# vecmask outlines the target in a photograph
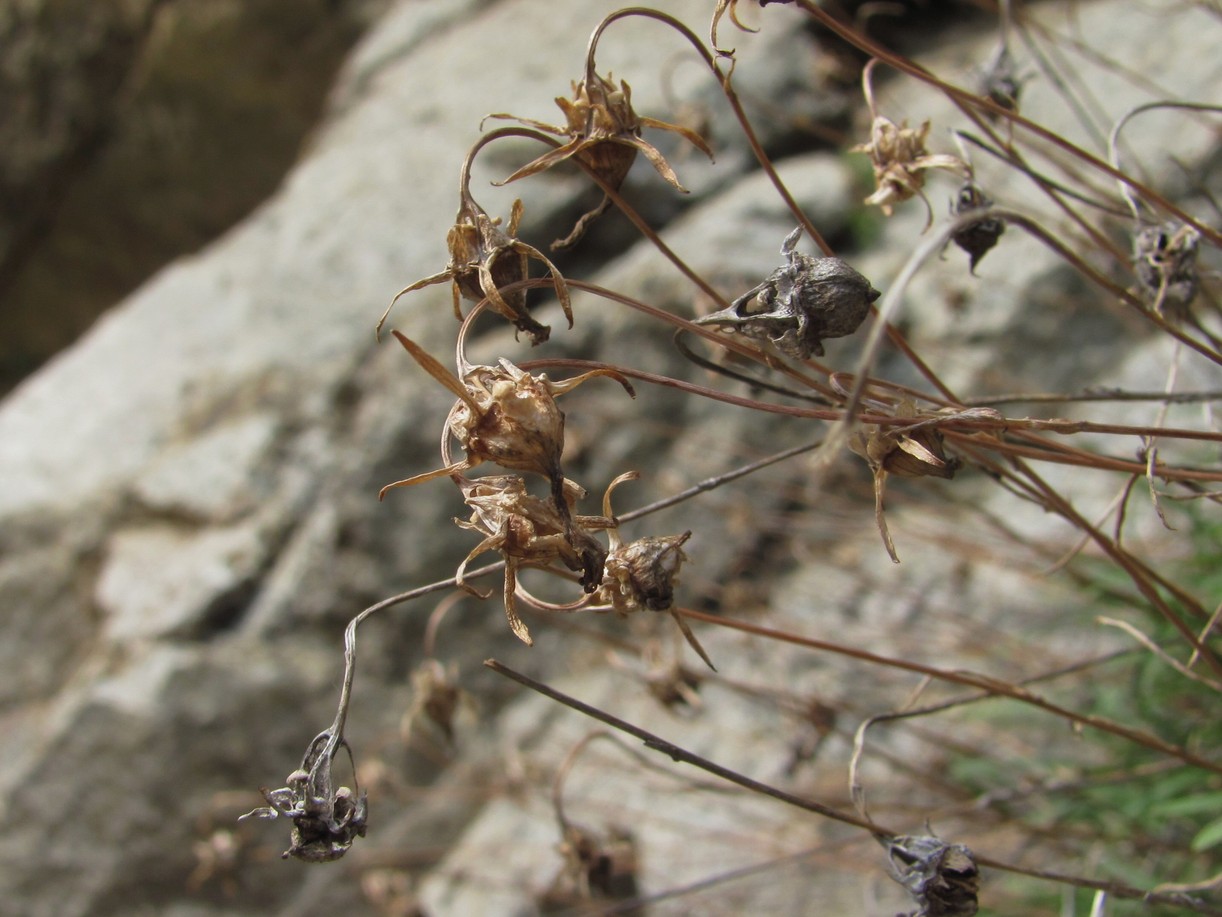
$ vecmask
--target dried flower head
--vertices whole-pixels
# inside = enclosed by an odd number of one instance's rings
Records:
[[[962,160],[950,154],[930,154],[925,147],[931,125],[927,119],[919,128],[908,128],[906,120],[897,125],[887,118],[874,114],[870,142],[851,147],[850,152],[865,152],[870,156],[877,189],[863,201],[867,204],[879,206],[885,215],[892,216],[893,205],[919,195],[925,204],[929,215],[926,227],[932,223],[932,210],[923,192],[926,172],[932,169],[942,169],[954,172],[966,178],[969,174],[968,168]]]
[[[677,133],[712,159],[713,153],[701,136],[685,127],[637,115],[632,106],[630,86],[623,80],[617,87],[610,77],[604,78],[591,70],[582,81],[573,83],[573,98],[556,97],[556,102],[565,115],[566,125],[560,126],[500,113],[488,117],[510,119],[545,132],[569,138],[566,143],[538,157],[514,172],[501,185],[538,173],[570,158],[580,159],[611,188],[619,189],[639,151],[643,153],[662,177],[678,191],[686,193],[673,170],[659,151],[640,136],[644,127],[656,128]],[[605,196],[597,208],[581,217],[569,236],[552,244],[553,249],[568,248],[579,240],[590,222],[604,212],[611,201]]]
[[[446,234],[450,260],[446,270],[413,283],[399,292],[378,322],[377,329],[379,333],[395,303],[406,294],[430,285],[451,280],[454,312],[461,321],[460,296],[476,303],[487,297],[491,309],[509,320],[519,332],[526,332],[535,345],[548,339],[551,328],[536,321],[526,309],[526,290],[517,290],[507,294],[501,292],[503,287],[529,278],[529,259],[539,260],[547,268],[568,323],[572,328],[573,318],[568,287],[559,271],[540,251],[516,238],[523,211],[521,199],[514,201],[507,230],[500,229],[500,217],[493,219],[470,195],[465,187],[466,167],[464,167],[464,186],[456,222]]]
[[[395,330],[394,335],[425,370],[459,398],[447,418],[447,430],[466,448],[466,459],[383,487],[380,498],[391,488],[412,485],[443,475],[461,473],[489,460],[509,470],[536,473],[550,480],[560,513],[566,510],[561,494],[563,478],[560,461],[563,448],[564,418],[555,401],[557,396],[569,392],[593,377],[607,376],[619,381],[632,396],[636,394],[627,379],[612,369],[597,369],[570,379],[553,382],[544,375],[533,376],[503,358],[497,367],[475,365],[460,380],[417,344]]]
[[[953,234],[952,239],[956,245],[969,254],[970,262],[970,271],[974,274],[975,268],[980,259],[996,245],[1005,228],[1004,220],[990,216],[985,216],[980,219],[967,224]],[[959,190],[951,208],[952,215],[959,216],[989,207],[993,203],[983,193],[974,182],[969,180]]]
[[[1195,299],[1199,286],[1196,261],[1200,236],[1196,229],[1186,224],[1175,221],[1169,221],[1161,224],[1149,225],[1139,229],[1134,238],[1134,257],[1136,272],[1142,288],[1153,308],[1160,312],[1168,310],[1175,314],[1182,314]]]
[[[705,678],[702,674],[672,659],[668,663],[652,667],[645,673],[645,682],[648,693],[664,706],[673,711],[684,709],[692,711],[698,710],[703,706],[698,691]]]
[[[555,503],[530,494],[522,478],[515,475],[497,475],[462,482],[463,499],[473,511],[469,520],[455,520],[460,527],[478,532],[485,537],[462,561],[456,573],[457,585],[474,592],[464,581],[466,567],[477,556],[488,551],[499,551],[506,563],[503,594],[506,614],[513,633],[527,645],[534,644],[528,630],[516,611],[517,571],[523,567],[544,567],[558,560],[569,569],[580,574],[586,592],[594,592],[600,582],[607,551],[590,531],[609,527],[612,521],[598,517],[575,516],[573,510],[578,499],[585,496],[585,491],[573,481],[563,480],[564,510],[558,510]]]
[[[913,896],[920,908],[909,917],[973,917],[978,911],[979,871],[970,848],[960,844],[950,845],[938,838],[930,836],[897,836],[879,839],[887,853],[889,870],[893,878]]]
[[[261,789],[268,806],[256,808],[238,819],[288,817],[293,823],[290,848],[281,855],[285,858],[292,856],[308,862],[325,862],[337,860],[344,855],[357,837],[365,835],[367,824],[367,802],[365,793],[341,786],[334,790],[331,770],[335,756],[341,747],[348,749],[347,743],[330,729],[316,736],[307,750],[300,768],[289,775],[285,787],[275,790]]]
[[[780,250],[787,262],[769,275],[763,282],[736,299],[730,307],[697,319],[696,324],[708,324],[730,329],[757,339],[769,341],[782,352],[799,359],[824,355],[823,340],[849,335],[856,331],[870,310],[870,306],[880,295],[863,276],[839,258],[809,256],[796,252],[796,246],[802,231],[800,226],[787,236]]]
[[[667,611],[674,605],[674,593],[680,567],[686,557],[681,546],[692,536],[689,531],[677,536],[652,536],[616,546],[608,553],[605,564],[605,572],[599,594],[600,599],[621,613],[626,614],[642,610]]]
[[[644,610],[670,613],[690,645],[711,669],[715,667],[686,622],[674,609],[674,596],[681,565],[687,558],[681,548],[691,537],[691,531],[675,536],[657,536],[645,537],[626,544],[622,541],[611,507],[611,493],[621,483],[638,479],[639,472],[627,472],[614,479],[604,494],[603,515],[609,523],[610,550],[606,557],[601,582],[594,596],[595,601],[625,615]]]

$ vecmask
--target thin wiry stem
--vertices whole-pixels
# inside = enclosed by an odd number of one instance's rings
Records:
[[[976,688],[1037,707],[1078,725],[1087,726],[1119,736],[1142,746],[1215,773],[1222,774],[1222,764],[1204,758],[1189,749],[1167,742],[1156,736],[1095,715],[1076,712],[1032,693],[1019,686],[983,675],[962,670],[948,670],[899,658],[886,656],[835,642],[812,638],[718,615],[710,614],[686,608],[676,608],[677,613],[690,619],[733,629],[811,649],[823,650],[878,665],[928,676],[938,680]]]
[[[899,833],[805,797],[782,790],[725,767],[601,709],[588,704],[513,669],[493,658],[483,664],[493,671],[567,707],[641,740],[646,747],[666,755],[676,762],[689,764],[744,788],[814,814],[867,831],[876,838],[896,838]],[[1044,870],[1031,869],[977,854],[973,857],[978,865],[1082,888],[1099,890],[1120,898],[1178,905],[1202,914],[1222,915],[1222,911],[1182,892],[1161,893],[1129,886],[1123,883],[1098,880]]]
[[[943,81],[924,68],[908,59],[891,51],[842,22],[810,0],[796,0],[799,6],[842,38],[871,56],[878,57],[893,67],[940,90],[958,103],[974,111],[986,112],[995,117],[1008,120],[1079,159],[1086,164],[1125,183],[1151,203],[1192,226],[1216,245],[1222,248],[1222,233],[1196,219],[1159,193],[1067,140],[1053,131],[974,93]]]

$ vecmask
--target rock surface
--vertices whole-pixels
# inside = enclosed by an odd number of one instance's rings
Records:
[[[844,767],[854,726],[820,720],[820,710],[864,716],[903,704],[917,678],[887,672],[863,686],[839,660],[718,628],[698,631],[720,672],[666,708],[643,686],[663,681],[679,645],[671,618],[531,620],[537,644],[528,650],[510,635],[498,602],[460,601],[436,628],[437,653],[475,700],[451,746],[417,717],[404,739],[428,618],[443,594],[374,616],[360,629],[356,695],[347,733],[372,809],[370,834],[337,866],[281,863],[287,825],[235,821],[296,766],[307,744],[334,716],[346,620],[378,599],[447,577],[475,542],[450,521],[465,510],[444,479],[376,498],[382,484],[437,466],[437,434],[453,399],[392,342],[375,345],[372,326],[395,290],[444,268],[461,160],[489,111],[554,121],[553,99],[580,73],[588,30],[618,2],[407,0],[393,5],[352,55],[310,151],[258,212],[197,255],[170,265],[0,405],[0,689],[10,750],[0,761],[10,827],[0,839],[0,897],[28,915],[414,913],[531,914],[562,869],[551,791],[557,765],[594,724],[535,695],[521,696],[479,665],[491,655],[733,769],[846,808]],[[1040,646],[1060,593],[1026,571],[963,550],[1000,539],[964,524],[921,487],[895,490],[889,517],[904,564],[894,568],[879,545],[865,469],[842,459],[819,491],[799,459],[626,527],[631,536],[691,531],[682,602],[858,646],[968,667],[988,645]],[[832,912],[892,914],[907,902],[882,874],[874,842],[764,799],[738,794],[635,744],[597,740],[579,757],[561,790],[568,819],[604,836],[619,828],[634,838],[639,891],[650,895],[758,863],[768,867],[658,905],[658,913],[806,913],[813,894]],[[1141,330],[1094,300],[1047,317],[1064,276],[1053,255],[1011,230],[971,280],[957,251],[917,276],[901,319],[922,352],[944,353],[951,385],[991,389],[1097,382],[1153,389],[1163,383]],[[819,426],[740,411],[642,384],[633,402],[614,383],[599,379],[566,397],[566,471],[590,491],[587,512],[616,473],[639,468],[643,479],[615,494],[621,512],[823,433]],[[686,261],[724,290],[747,290],[774,268],[792,222],[698,67],[689,61],[674,68],[672,93],[710,109],[715,167],[653,133],[693,196],[681,201],[641,162],[625,187]],[[472,341],[473,358],[595,357],[720,385],[675,357],[668,330],[582,293],[571,332],[554,304],[538,311],[554,338],[534,351],[501,328]],[[676,270],[608,215],[564,269],[683,315],[711,310]],[[560,172],[496,190],[528,147],[507,145],[480,161],[473,193],[492,215],[506,215],[516,194],[527,200],[523,239],[563,235],[584,204],[585,180]],[[794,10],[771,6],[758,36],[741,36],[736,86],[745,100],[774,100],[813,61]],[[609,29],[598,66],[630,81],[637,111],[666,121],[675,116],[657,68],[687,46],[654,22]],[[844,156],[808,151],[781,160],[781,176],[827,236],[848,239],[861,191]],[[1220,76],[1194,11],[1174,17],[1178,54],[1142,62],[1143,74],[1189,98],[1208,99]],[[456,329],[445,284],[402,299],[391,321],[440,356],[449,352]],[[848,259],[883,290],[911,250],[925,215],[916,201],[882,229],[880,242]],[[937,72],[960,76],[992,47],[990,34],[953,33],[921,59]],[[1086,29],[1105,28],[1112,56],[1129,59],[1151,43],[1100,0],[1079,5]],[[903,82],[879,92],[892,116],[949,121],[948,103]],[[1033,82],[1024,110],[1072,136],[1079,127]],[[665,9],[703,34],[710,3],[673,0]],[[996,508],[1057,544],[1069,534],[1002,501]],[[1030,197],[1020,179],[997,174],[988,188],[1003,204]],[[938,499],[987,501],[982,480],[966,477]],[[903,734],[885,747],[895,760],[934,752]],[[1085,621],[1080,636],[1062,635],[1058,660],[1099,639]],[[765,143],[791,142],[784,118],[759,117]],[[1111,115],[1149,96],[1106,84]],[[828,341],[829,362],[850,369],[856,342]],[[1185,133],[1185,162],[1208,156],[1208,137]],[[1157,146],[1136,142],[1134,154],[1166,176]],[[1034,367],[1001,343],[1016,336],[1041,359]],[[651,648],[645,660],[613,641],[626,635]],[[1211,371],[1187,363],[1185,387],[1207,382]],[[870,791],[889,800],[881,765]]]

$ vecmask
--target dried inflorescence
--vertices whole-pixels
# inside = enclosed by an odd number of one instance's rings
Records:
[[[800,226],[786,237],[780,251],[787,261],[758,285],[736,299],[730,307],[697,319],[695,323],[713,325],[770,342],[783,353],[801,359],[824,355],[823,340],[855,333],[880,294],[867,279],[839,258],[809,256],[796,252],[796,246],[802,231]]]
[[[330,729],[316,736],[307,750],[300,767],[288,776],[285,787],[275,790],[261,789],[268,806],[256,808],[239,819],[288,817],[293,823],[290,848],[281,855],[286,859],[290,856],[309,862],[329,862],[343,857],[357,836],[365,836],[367,824],[367,802],[365,793],[342,786],[334,789],[331,771],[335,756],[341,747],[347,749],[347,743]]]
[[[608,376],[621,383],[630,395],[636,396],[630,382],[612,369],[597,369],[570,379],[552,382],[546,375],[531,375],[503,358],[497,367],[471,366],[461,380],[418,345],[396,330],[394,335],[425,370],[459,398],[447,419],[447,429],[466,449],[466,459],[383,487],[380,496],[391,488],[416,484],[443,475],[458,474],[489,460],[509,470],[536,473],[550,480],[558,511],[566,512],[562,496],[563,478],[560,461],[563,448],[564,416],[555,402],[556,397],[572,390],[593,377]]]
[[[1134,260],[1137,276],[1149,302],[1159,312],[1166,310],[1176,315],[1184,313],[1198,294],[1199,282],[1196,264],[1200,233],[1191,226],[1175,221],[1169,221],[1161,224],[1149,225],[1139,229],[1134,238]]]
[[[583,586],[588,593],[596,590],[602,577],[607,551],[590,532],[614,525],[611,519],[573,515],[576,501],[585,495],[585,491],[572,481],[563,481],[564,509],[559,511],[554,502],[528,494],[524,479],[515,475],[496,475],[462,482],[463,499],[473,511],[469,521],[455,520],[460,527],[475,531],[485,536],[460,564],[456,577],[458,585],[469,589],[464,580],[465,568],[477,556],[487,551],[498,551],[506,562],[503,594],[506,616],[515,635],[529,646],[534,643],[516,608],[517,571],[523,566],[544,567],[558,560],[571,570],[581,574]]]
[[[610,78],[591,72],[582,81],[573,83],[573,99],[557,97],[555,101],[565,115],[566,125],[558,126],[501,113],[490,115],[491,118],[511,119],[545,132],[569,138],[566,143],[538,157],[514,172],[502,184],[541,172],[570,158],[578,159],[611,188],[619,190],[638,152],[642,152],[663,178],[678,191],[687,192],[662,154],[640,136],[644,127],[656,128],[677,133],[713,159],[713,152],[699,135],[685,127],[638,115],[632,107],[630,86],[622,80],[618,87]],[[597,208],[582,216],[567,237],[554,243],[553,249],[569,248],[580,239],[589,223],[607,210],[610,200],[606,195]]]
[[[887,851],[889,869],[893,878],[911,894],[920,907],[908,917],[973,917],[978,911],[979,871],[970,848],[960,844],[949,844],[933,836],[897,836],[879,839]]]
[[[930,154],[925,146],[931,126],[927,119],[919,128],[908,128],[906,120],[897,125],[885,117],[874,115],[869,142],[852,147],[850,152],[865,152],[870,156],[877,189],[863,201],[867,204],[879,206],[885,215],[892,216],[893,205],[920,196],[929,213],[928,226],[932,221],[932,210],[923,190],[926,172],[933,169],[947,170],[965,177],[969,175],[968,167],[960,158],[949,154]]]
[[[487,298],[491,309],[509,320],[519,332],[526,332],[535,345],[548,339],[551,329],[534,319],[527,310],[525,289],[502,294],[502,288],[529,278],[529,259],[539,260],[547,269],[570,328],[574,323],[568,287],[559,271],[539,250],[516,238],[523,211],[522,201],[515,199],[507,228],[502,231],[499,217],[494,219],[472,198],[466,188],[466,167],[464,174],[460,205],[455,223],[446,235],[450,261],[445,270],[411,284],[397,294],[376,326],[379,333],[396,301],[406,294],[430,285],[451,280],[454,312],[461,321],[460,297],[475,302]]]
[[[997,217],[986,215],[967,224],[953,234],[952,239],[957,246],[969,254],[970,262],[970,271],[974,274],[976,266],[986,253],[994,247],[1005,230],[1005,222]],[[952,215],[957,217],[990,207],[992,203],[973,181],[968,181],[960,188],[951,208]]]

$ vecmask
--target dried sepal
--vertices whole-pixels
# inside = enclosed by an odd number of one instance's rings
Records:
[[[462,482],[463,499],[473,512],[468,520],[454,520],[461,527],[486,536],[464,559],[457,569],[456,580],[459,586],[485,598],[465,583],[465,571],[470,562],[486,551],[498,551],[506,563],[503,594],[506,616],[515,635],[528,645],[534,644],[529,631],[517,612],[515,596],[518,570],[526,566],[543,567],[558,560],[571,570],[581,574],[583,586],[588,593],[598,588],[607,551],[590,531],[610,527],[611,521],[598,517],[576,516],[573,512],[577,500],[586,494],[575,482],[563,480],[564,511],[558,510],[554,502],[529,494],[522,478],[515,475],[495,475]]]
[[[974,275],[976,266],[986,253],[994,247],[1005,230],[1004,220],[991,216],[984,216],[980,219],[970,222],[954,233],[952,239],[958,247],[968,253],[970,260],[970,272]],[[972,180],[970,180],[961,186],[951,207],[951,214],[957,217],[990,207],[992,203]]]
[[[615,379],[634,397],[634,391],[627,379],[610,368],[594,370],[566,380],[552,381],[545,374],[533,375],[502,358],[497,366],[474,366],[460,380],[424,349],[396,330],[393,334],[424,369],[459,398],[447,420],[447,429],[466,449],[466,460],[383,486],[380,498],[391,488],[421,483],[443,475],[457,474],[489,460],[509,470],[539,474],[551,482],[558,509],[565,512],[561,494],[563,478],[560,461],[563,449],[564,415],[556,405],[556,397],[570,391],[592,378],[603,376]]]
[[[739,0],[718,0],[713,16],[710,28],[710,45],[717,54],[726,57],[732,57],[735,49],[724,49],[719,47],[717,37],[718,26],[722,17],[728,13],[731,21],[740,31],[751,32],[758,32],[758,30],[743,23],[737,16],[737,8]]]
[[[256,808],[238,819],[257,818],[274,819],[282,816],[292,820],[291,847],[282,854],[283,858],[294,857],[307,862],[327,862],[337,860],[345,854],[357,836],[365,836],[367,824],[367,794],[342,786],[333,789],[332,768],[335,756],[341,747],[348,749],[347,743],[328,729],[314,738],[307,750],[300,767],[288,776],[285,787],[275,790],[261,789],[268,806]]]
[[[507,229],[500,229],[501,218],[491,218],[463,187],[457,218],[446,237],[450,260],[445,270],[409,285],[397,294],[379,321],[375,331],[379,333],[395,303],[406,294],[430,285],[451,280],[454,312],[459,321],[463,318],[460,305],[462,297],[475,303],[487,298],[491,309],[509,320],[519,332],[526,332],[534,345],[548,340],[550,329],[533,318],[526,307],[526,291],[521,289],[505,294],[501,288],[529,278],[529,263],[532,258],[541,262],[547,270],[569,326],[573,325],[570,293],[563,277],[553,263],[536,248],[516,238],[523,212],[522,200],[514,200]]]
[[[557,97],[555,101],[565,115],[566,125],[557,126],[504,113],[492,114],[491,118],[510,119],[545,132],[568,138],[567,142],[524,165],[499,184],[504,184],[541,172],[570,158],[578,158],[611,188],[618,189],[622,184],[638,153],[643,153],[661,176],[678,191],[686,193],[673,170],[659,151],[641,137],[643,127],[656,128],[677,133],[713,159],[712,151],[700,135],[685,127],[637,115],[631,104],[631,89],[624,80],[617,87],[611,78],[591,72],[581,82],[574,82],[572,98]],[[580,239],[589,223],[607,210],[610,200],[605,195],[598,207],[581,217],[568,236],[552,244],[553,249],[569,248]]]
[[[867,279],[839,258],[809,256],[796,252],[796,246],[802,231],[800,226],[787,236],[780,250],[787,262],[769,275],[763,282],[736,299],[730,307],[697,319],[696,324],[707,324],[729,329],[756,339],[769,341],[784,354],[800,359],[824,355],[823,340],[853,334],[869,313],[871,304],[880,296]]]
[[[925,147],[931,125],[928,119],[917,128],[909,128],[905,120],[898,125],[883,116],[874,115],[869,142],[852,147],[850,152],[864,152],[870,156],[877,189],[863,201],[867,204],[879,206],[885,215],[892,216],[894,205],[918,195],[925,204],[929,215],[926,228],[932,223],[932,210],[923,191],[926,172],[935,168],[950,171],[967,178],[969,174],[968,166],[959,158],[949,154],[930,154]]]
[[[1134,236],[1134,261],[1136,271],[1143,293],[1157,312],[1169,311],[1174,315],[1182,315],[1196,297],[1200,285],[1196,265],[1200,234],[1193,226],[1174,221],[1144,226]]]
[[[977,914],[980,876],[972,851],[963,844],[949,844],[933,836],[897,836],[879,838],[887,853],[887,865],[892,877],[912,895],[919,908],[908,917],[972,917]]]

